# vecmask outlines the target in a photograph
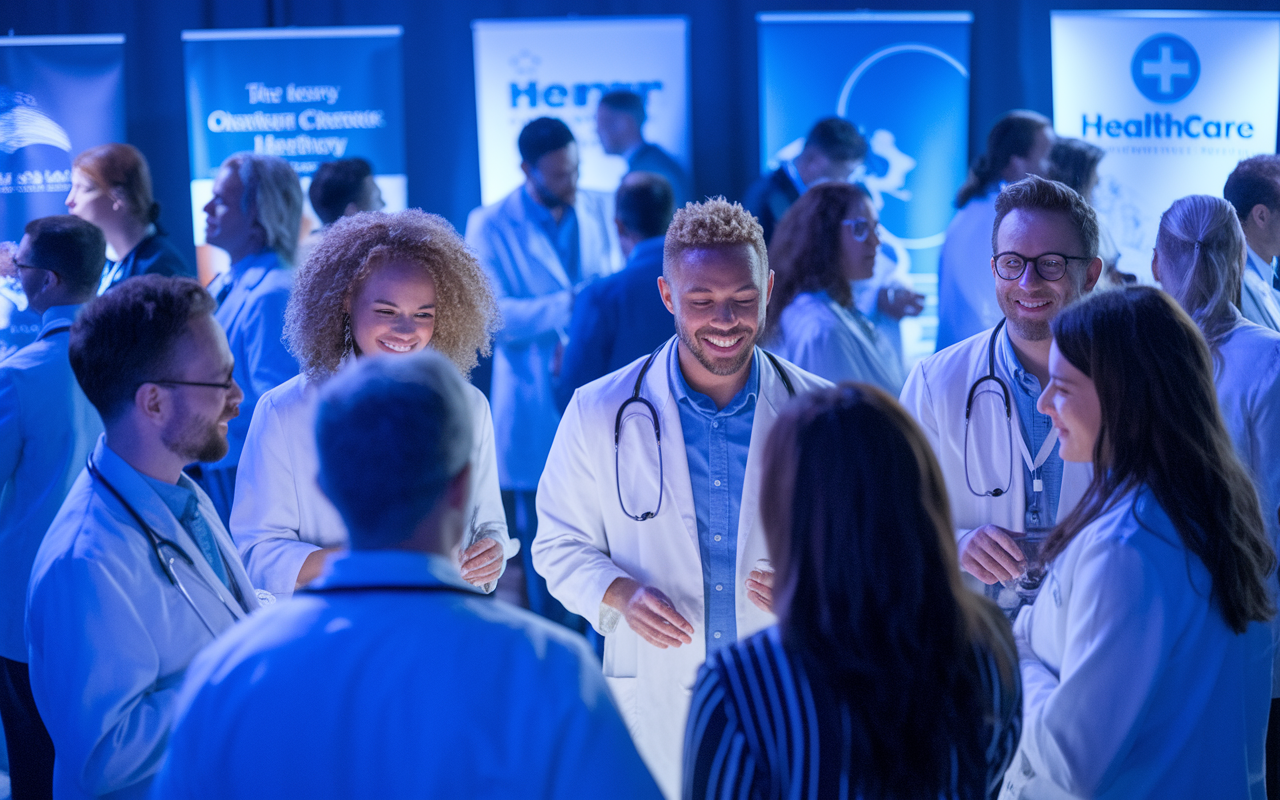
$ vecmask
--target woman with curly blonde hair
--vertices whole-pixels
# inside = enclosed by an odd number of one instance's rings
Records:
[[[316,485],[318,463],[313,433],[317,387],[353,358],[395,356],[431,347],[449,358],[465,376],[477,363],[477,355],[487,355],[498,320],[497,306],[482,268],[449,223],[437,216],[412,209],[393,214],[362,213],[336,221],[299,270],[286,314],[285,338],[303,373],[263,395],[254,413],[239,468],[230,529],[255,586],[284,597],[317,577],[329,555],[346,547],[347,531],[338,514]],[[498,485],[493,426],[487,400],[479,390],[468,386],[477,435],[471,459],[473,523],[458,559],[464,580],[490,591],[515,547],[509,540]]]

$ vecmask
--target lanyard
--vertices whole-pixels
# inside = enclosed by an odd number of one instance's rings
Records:
[[[1024,437],[1020,434],[1016,437],[1018,441],[1021,454],[1026,465],[1032,474],[1033,478],[1033,491],[1037,493],[1043,491],[1043,482],[1039,476],[1039,471],[1047,460],[1058,440],[1058,430],[1054,427],[1046,437],[1036,457],[1032,459]]]

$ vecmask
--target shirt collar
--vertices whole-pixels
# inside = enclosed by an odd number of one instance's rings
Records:
[[[629,265],[645,257],[653,250],[661,251],[665,244],[665,236],[655,236],[641,241],[635,244],[627,260]]]
[[[1010,340],[1006,323],[1001,329],[997,346],[997,358],[1005,373],[1013,378],[1016,383],[1029,389],[1034,388],[1042,390],[1039,383],[1039,379],[1024,368],[1015,351]]]
[[[273,250],[269,248],[265,248],[257,252],[241,259],[230,266],[230,272],[232,276],[238,277],[252,267],[261,265],[271,260],[275,254]]]
[[[1251,268],[1258,274],[1270,283],[1273,275],[1275,271],[1273,263],[1266,261],[1250,247],[1246,245],[1249,256],[1248,263],[1245,268]]]
[[[58,322],[72,323],[82,306],[81,304],[73,304],[71,305],[64,305],[52,306],[45,311],[41,318],[41,322],[42,328]]]
[[[634,156],[645,146],[646,143],[642,138],[639,142],[621,154],[621,157],[629,163]]]
[[[750,371],[747,381],[743,387],[723,409],[717,409],[714,401],[709,397],[690,388],[679,366],[678,342],[671,350],[668,367],[670,386],[677,402],[684,402],[707,418],[733,416],[752,407],[758,395],[759,389],[759,364],[762,357],[758,348],[753,348]]]
[[[156,493],[175,517],[181,522],[191,513],[193,504],[199,506],[193,483],[185,474],[180,476],[177,484],[170,484],[139,472],[143,479]]]
[[[565,212],[558,223],[549,209],[535,199],[529,191],[527,184],[521,187],[521,196],[525,206],[526,214],[534,219],[532,220],[539,224],[556,228],[563,224],[574,210],[574,206],[565,206]]]
[[[472,591],[482,594],[479,590],[462,580],[457,566],[451,560],[437,554],[409,550],[379,549],[375,550],[351,550],[329,559],[321,576],[310,585],[316,588],[371,586],[417,586],[444,585]]]

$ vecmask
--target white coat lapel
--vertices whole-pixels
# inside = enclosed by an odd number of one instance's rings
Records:
[[[523,244],[515,251],[526,253],[530,265],[540,265],[563,288],[570,288],[571,284],[557,252],[551,241],[546,236],[541,225],[529,218],[525,208],[524,189],[522,188],[510,195],[514,206],[508,216],[513,240]],[[540,287],[528,286],[528,290],[536,295],[542,293]],[[582,230],[581,218],[578,229]]]
[[[758,534],[760,515],[759,500],[764,490],[763,458],[765,442],[782,406],[791,398],[775,368],[760,348],[756,348],[754,358],[760,360],[758,364],[760,387],[753,420],[738,523],[736,563],[737,574],[741,579],[755,564],[742,564],[752,537]],[[761,552],[767,552],[767,548],[761,548]]]
[[[248,305],[249,297],[253,291],[263,280],[269,270],[264,266],[255,264],[247,267],[241,277],[233,279],[234,284],[223,305],[215,315],[226,331],[232,330],[238,318]],[[253,256],[256,260],[259,256]]]

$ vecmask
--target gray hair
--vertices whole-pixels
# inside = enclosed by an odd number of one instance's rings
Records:
[[[236,171],[242,183],[241,209],[246,215],[256,210],[255,219],[264,232],[267,246],[274,250],[283,262],[293,265],[300,233],[303,204],[303,195],[298,177],[288,162],[278,157],[262,155],[246,151],[233,154],[223,162],[223,166]]]
[[[325,383],[321,391],[315,429],[319,462],[318,483],[345,521],[353,549],[386,549],[407,540],[422,520],[432,512],[450,481],[458,476],[469,461],[474,436],[464,382],[455,366],[444,356],[428,348],[412,355],[392,358],[363,358]]]
[[[1245,256],[1245,239],[1236,213],[1231,203],[1222,198],[1205,195],[1193,195],[1176,200],[1162,216],[1155,245],[1162,284],[1199,326],[1214,353],[1233,326],[1236,316],[1234,309],[1240,302]]]

